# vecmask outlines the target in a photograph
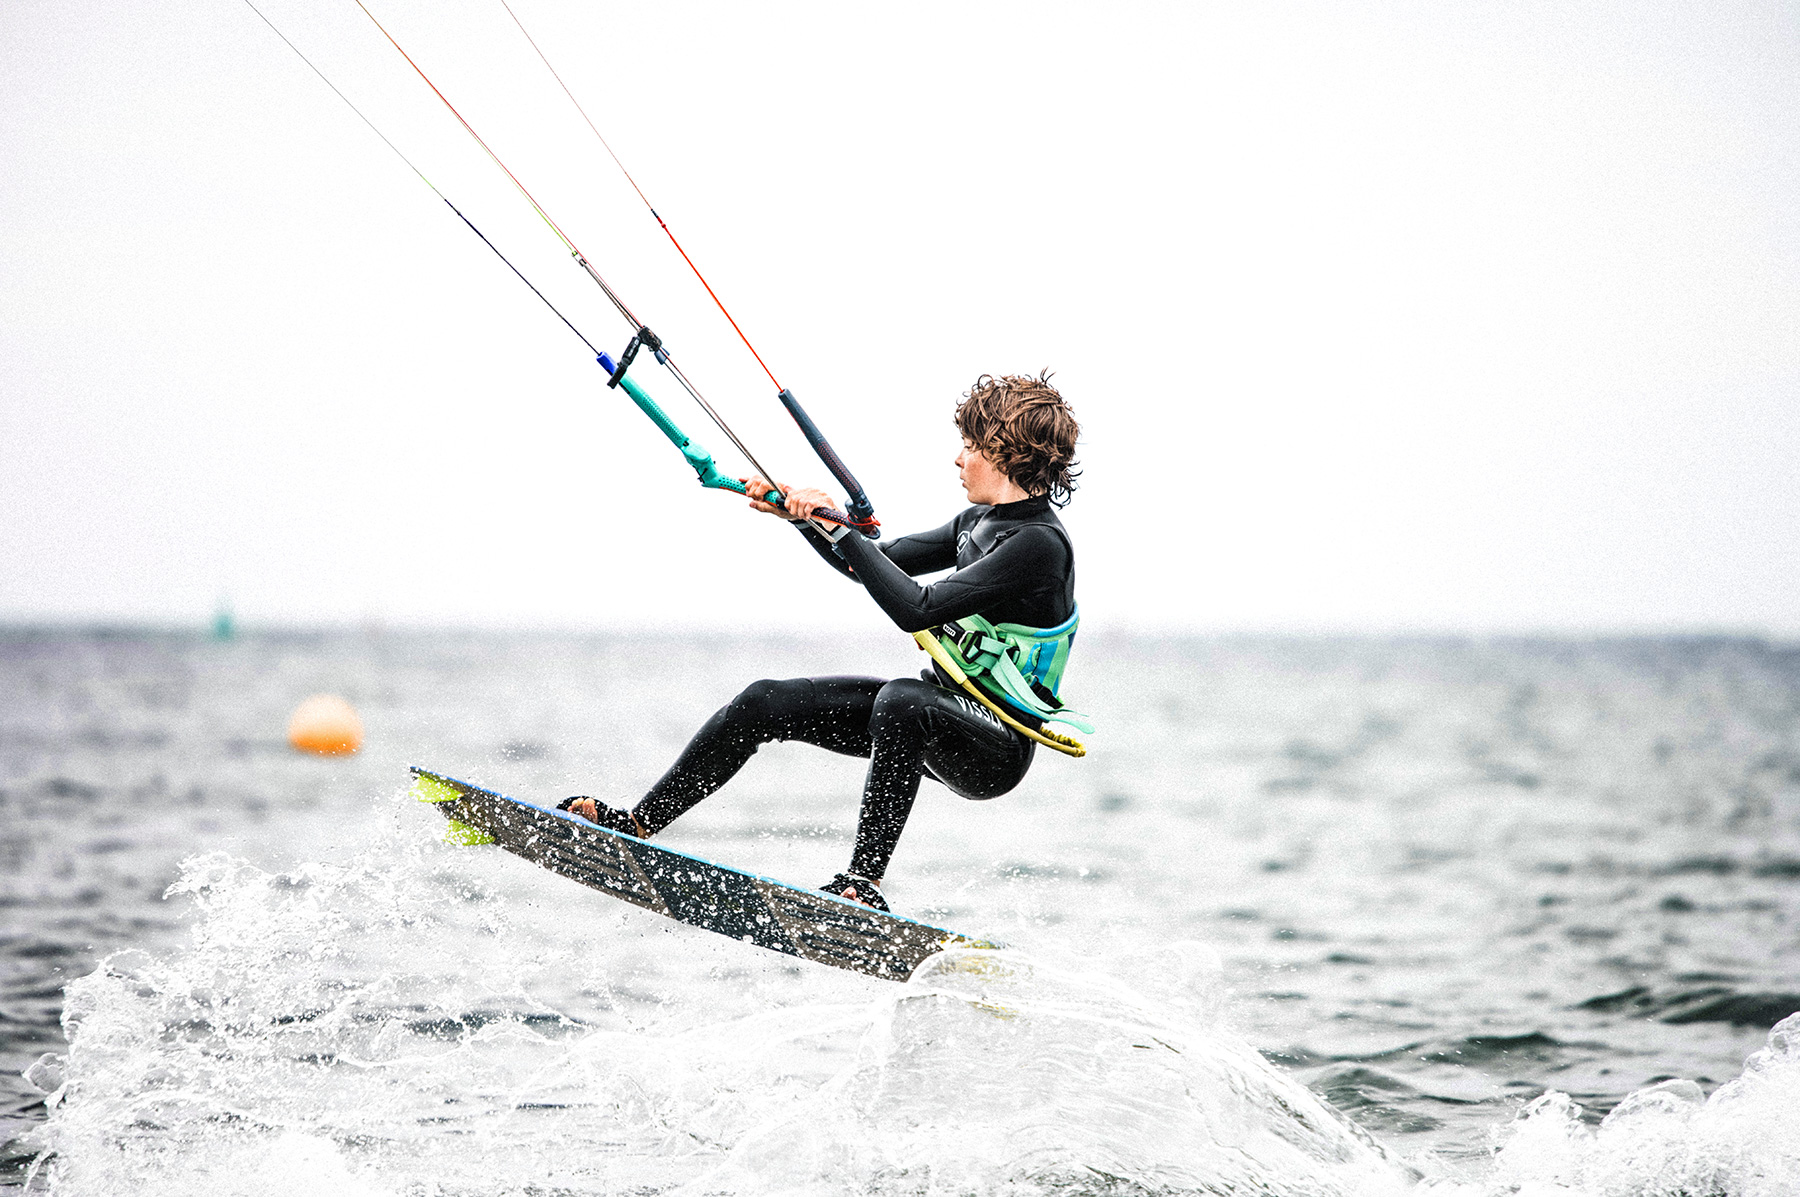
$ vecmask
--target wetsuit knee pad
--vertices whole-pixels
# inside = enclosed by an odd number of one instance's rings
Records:
[[[933,705],[936,696],[944,693],[940,688],[920,680],[903,678],[887,682],[876,695],[869,719],[869,731],[878,738],[912,726],[923,732],[927,713]]]
[[[810,689],[810,683],[803,679],[778,680],[774,679],[761,679],[746,686],[725,708],[734,723],[760,728],[772,725],[790,714],[798,706],[803,704],[805,694],[796,692]]]

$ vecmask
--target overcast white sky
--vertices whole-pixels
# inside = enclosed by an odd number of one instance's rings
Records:
[[[785,383],[806,401],[898,532],[938,524],[959,508],[950,407],[978,373],[1052,370],[1085,424],[1084,487],[1069,510],[1087,628],[1800,631],[1800,7],[1790,3],[607,4],[514,0],[520,13]],[[531,626],[874,624],[880,616],[783,528],[695,485],[673,449],[615,392],[578,343],[240,1],[6,0],[0,7],[0,620],[124,619],[203,624],[223,594],[247,624],[343,620]],[[495,0],[370,0],[370,4],[767,460],[792,482],[824,480],[772,391]],[[350,0],[257,2],[592,339],[617,352],[624,323]],[[639,377],[730,468],[730,447],[654,368]]]

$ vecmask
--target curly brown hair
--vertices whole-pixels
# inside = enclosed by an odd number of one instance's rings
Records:
[[[1072,411],[1052,383],[1048,369],[1037,377],[981,375],[955,409],[954,422],[964,438],[1029,495],[1047,495],[1058,508],[1067,504],[1077,484],[1075,449],[1080,430]]]

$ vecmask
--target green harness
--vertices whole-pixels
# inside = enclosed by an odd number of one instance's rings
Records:
[[[1054,628],[1040,629],[1014,624],[995,624],[976,614],[940,626],[931,633],[961,669],[987,693],[1013,707],[1043,720],[1065,723],[1087,734],[1095,730],[1086,716],[1063,706],[1057,694],[1079,619],[1078,609],[1068,620]]]

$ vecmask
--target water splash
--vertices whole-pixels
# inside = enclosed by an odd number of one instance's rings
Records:
[[[1595,1129],[1584,1125],[1574,1101],[1560,1092],[1547,1093],[1528,1106],[1497,1155],[1497,1181],[1522,1193],[1567,1194],[1583,1197],[1658,1197],[1681,1194],[1739,1197],[1788,1197],[1800,1191],[1800,1015],[1792,1015],[1772,1029],[1766,1045],[1747,1060],[1742,1075],[1706,1098],[1695,1082],[1675,1079],[1631,1093]]]
[[[576,939],[549,933],[557,922],[486,880],[480,857],[391,847],[350,862],[270,873],[218,854],[190,860],[173,892],[194,904],[192,947],[169,958],[121,953],[68,990],[68,1052],[40,1139],[49,1152],[31,1183],[40,1191],[202,1195],[543,1193],[1224,1194],[1340,1195],[1390,1193],[1408,1185],[1408,1171],[1320,1100],[1206,1017],[1219,992],[1209,952],[1180,946],[1143,965],[1186,1001],[1144,992],[1106,975],[1053,966],[1016,952],[957,952],[937,958],[904,987],[789,968],[786,999],[775,1003],[698,971],[658,973],[668,960],[740,948],[717,940],[614,933],[627,924],[588,921]]]
[[[621,908],[564,905],[570,887],[491,855],[422,845],[402,834],[350,861],[269,872],[219,853],[190,860],[172,894],[191,903],[191,945],[176,954],[119,953],[68,989],[66,1057],[30,1071],[51,1094],[33,1191],[207,1195],[567,1193],[985,1195],[1279,1194],[1283,1197],[1385,1197],[1412,1189],[1462,1197],[1664,1197],[1673,1193],[1765,1197],[1800,1192],[1800,1015],[1781,1023],[1737,1079],[1706,1098],[1693,1082],[1673,1081],[1635,1092],[1594,1128],[1569,1097],[1549,1093],[1526,1109],[1489,1160],[1421,1183],[1415,1171],[1224,1027],[1218,959],[1198,943],[1055,962],[1021,951],[961,950],[937,956],[903,987],[806,967]]]
[[[1051,969],[1022,955],[962,949],[928,960],[905,990],[877,1006],[851,1065],[789,1113],[747,1135],[708,1183],[733,1192],[837,1194],[1070,1193],[1338,1194],[1391,1192],[1408,1178],[1369,1138],[1243,1043],[1179,1017],[1107,978]]]

